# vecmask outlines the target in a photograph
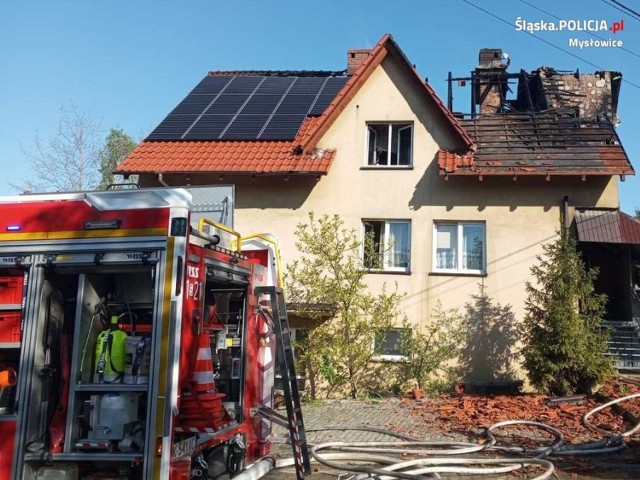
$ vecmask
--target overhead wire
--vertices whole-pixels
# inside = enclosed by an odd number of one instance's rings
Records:
[[[635,16],[634,14],[630,13],[624,9],[621,8],[612,3],[609,0],[600,0],[604,3],[621,12],[635,20],[640,21],[640,18]],[[619,2],[614,2],[617,3]]]
[[[624,9],[630,12],[637,17],[640,18],[640,13],[634,10],[620,2],[616,0],[610,0],[614,3],[620,6]]]
[[[541,8],[525,0],[520,0],[520,2],[525,4],[537,10],[558,20],[562,20],[563,19],[548,11]],[[637,57],[640,58],[640,54],[639,54],[624,47],[618,47],[619,49]],[[607,39],[598,35],[594,33],[587,31],[589,35],[600,40],[606,41]]]
[[[554,48],[583,62],[599,70],[605,71],[607,69],[585,59],[561,47],[538,36],[528,31],[524,30],[523,31],[538,40]],[[463,2],[510,26],[514,25],[505,19],[479,6],[468,0],[460,0]],[[636,88],[640,89],[640,85],[632,82],[622,77],[622,81]]]

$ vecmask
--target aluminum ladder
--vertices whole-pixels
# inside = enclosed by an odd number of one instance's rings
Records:
[[[256,287],[254,292],[257,296],[266,295],[270,297],[273,325],[277,347],[276,358],[281,370],[287,417],[283,416],[271,408],[264,406],[257,410],[259,414],[279,425],[288,428],[290,436],[295,463],[297,480],[304,480],[311,472],[310,459],[302,412],[299,388],[297,382],[294,357],[286,308],[282,289],[272,286],[267,287]]]

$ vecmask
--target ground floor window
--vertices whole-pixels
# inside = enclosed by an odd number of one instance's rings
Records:
[[[403,335],[411,335],[411,330],[403,328],[394,328],[378,332],[374,341],[373,351],[376,359],[397,361],[407,359],[407,352],[403,352],[401,346],[402,342],[401,342]]]
[[[410,271],[411,229],[410,221],[392,220],[363,220],[363,229],[365,237],[369,236],[373,241],[374,246],[373,251],[363,247],[363,264],[365,268],[378,269],[385,271],[402,271],[406,272]]]
[[[433,271],[439,272],[484,274],[486,270],[486,245],[485,224],[477,222],[434,222]]]

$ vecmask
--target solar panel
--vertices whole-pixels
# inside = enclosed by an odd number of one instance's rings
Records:
[[[248,94],[224,94],[218,96],[208,109],[203,112],[206,114],[236,114],[248,98]]]
[[[271,114],[282,98],[282,95],[264,95],[254,94],[249,100],[242,110],[242,114]]]
[[[274,115],[266,125],[265,129],[259,137],[260,140],[293,140],[307,115]]]
[[[182,115],[172,114],[165,118],[161,124],[146,138],[151,139],[159,139],[168,140],[181,138],[182,134],[189,128],[196,119],[198,115]]]
[[[216,139],[224,130],[229,123],[233,119],[233,115],[202,115],[198,121],[194,124],[192,128],[187,131],[183,138],[187,140],[199,140]]]
[[[241,76],[237,77],[234,77],[227,87],[224,91],[224,94],[251,94],[259,84],[263,81],[264,77],[250,77]]]
[[[239,115],[235,118],[220,138],[224,140],[243,140],[249,138],[256,139],[269,117],[269,115],[246,115]]]
[[[234,78],[232,77],[226,77],[222,76],[218,77],[214,76],[207,76],[193,89],[190,95],[197,94],[216,94],[223,90],[226,85]]]
[[[285,96],[275,112],[276,115],[281,115],[285,114],[292,115],[307,114],[311,106],[315,99],[316,95],[294,95],[290,93]]]
[[[298,77],[296,81],[291,88],[287,94],[311,94],[316,95],[320,89],[327,79],[328,78],[322,77]]]
[[[255,94],[279,94],[281,95],[285,93],[296,78],[297,77],[266,77],[263,83],[261,84]]]
[[[202,113],[205,108],[214,100],[215,96],[214,94],[197,94],[193,95],[190,95],[173,110],[170,114],[198,114]]]
[[[347,77],[327,77],[238,75],[234,76],[207,76],[185,97],[147,138],[151,140],[173,140],[177,139],[192,140],[293,140],[307,115],[320,115],[326,108],[346,81]]]
[[[317,99],[311,110],[309,111],[309,115],[313,116],[317,116],[321,115],[335,97],[335,95],[328,95],[320,94]]]
[[[347,77],[329,77],[320,94],[330,94],[335,96],[342,88],[347,81]]]

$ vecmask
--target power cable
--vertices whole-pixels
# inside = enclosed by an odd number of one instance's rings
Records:
[[[597,69],[603,71],[608,70],[583,58],[536,35],[526,30],[522,30],[526,33],[530,35],[540,41],[579,60]],[[512,27],[514,25],[505,19],[496,15],[489,11],[473,3],[468,0],[460,0],[506,24]],[[640,85],[634,83],[622,77],[622,81],[636,88],[640,89]]]
[[[616,1],[612,0],[611,1],[607,0],[602,0],[603,2],[630,17],[635,20],[640,21],[640,16],[636,12],[629,8]],[[618,7],[617,5],[619,5],[623,7],[623,8]],[[630,12],[634,12],[635,13],[630,13]],[[613,2],[615,3],[610,3]]]
[[[632,13],[636,16],[640,18],[640,13],[637,12],[629,7],[626,6],[620,2],[615,0],[610,0],[614,3],[620,6],[626,10]]]
[[[538,7],[535,5],[525,0],[520,0],[520,2],[525,4],[537,10],[558,20],[563,20],[559,17],[550,12]],[[640,54],[634,52],[623,47],[618,47],[622,50],[630,54],[640,58]],[[607,39],[593,33],[587,31],[587,33],[593,37],[601,40],[606,41]]]

